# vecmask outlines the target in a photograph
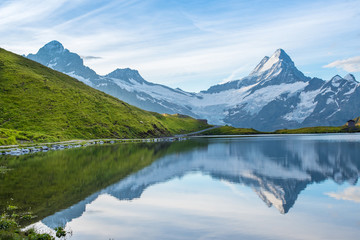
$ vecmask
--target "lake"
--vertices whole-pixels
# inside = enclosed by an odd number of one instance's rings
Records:
[[[11,204],[20,206],[24,209],[31,209],[37,216],[34,226],[42,230],[49,231],[58,226],[64,226],[73,232],[72,239],[263,239],[358,239],[360,234],[360,185],[358,181],[360,173],[360,134],[324,134],[320,135],[274,135],[196,138],[179,142],[121,144],[97,146],[21,156],[0,158],[0,163],[9,170],[0,174],[0,208]]]

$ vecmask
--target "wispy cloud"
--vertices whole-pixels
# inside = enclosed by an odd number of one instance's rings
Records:
[[[47,18],[54,14],[54,12],[60,10],[66,3],[73,2],[70,4],[74,5],[74,3],[78,2],[77,0],[73,1],[69,0],[50,0],[46,2],[39,0],[29,0],[25,1],[21,0],[19,1],[5,1],[0,7],[0,29],[7,29],[22,26],[28,26],[31,24],[36,23],[40,20]]]
[[[245,71],[243,70],[248,70],[247,68],[243,66],[244,67],[241,67],[236,69],[228,76],[221,81],[220,84],[229,82],[236,79],[240,79],[238,78],[242,75],[239,75]]]
[[[316,67],[321,70],[328,52],[332,52],[332,59],[343,59],[358,46],[359,38],[343,37],[357,34],[360,28],[357,24],[360,20],[360,2],[356,0],[342,1],[323,0],[309,1],[279,1],[275,3],[263,0],[259,0],[255,7],[253,1],[236,1],[232,0],[220,1],[176,1],[154,0],[145,1],[133,0],[122,1],[58,0],[41,1],[37,0],[15,0],[0,3],[0,46],[20,54],[35,52],[44,44],[54,39],[59,40],[66,48],[83,56],[102,56],[95,61],[84,58],[86,64],[101,74],[105,74],[118,67],[129,67],[138,69],[147,80],[193,91],[202,90],[214,84],[246,76],[265,55],[270,55],[278,48],[284,48],[297,63],[313,64],[314,69],[307,69],[316,75]],[[194,73],[191,76],[183,73]]]
[[[81,56],[82,59],[87,60],[93,60],[102,59],[102,57],[92,56]]]
[[[346,200],[355,202],[360,203],[360,187],[355,186],[353,187],[349,187],[344,190],[344,191],[336,193],[334,192],[327,193],[325,194],[336,199],[341,200]]]
[[[360,56],[355,56],[357,57],[354,57],[342,60],[338,60],[328,64],[323,67],[325,68],[339,68],[344,70],[348,72],[360,72]]]

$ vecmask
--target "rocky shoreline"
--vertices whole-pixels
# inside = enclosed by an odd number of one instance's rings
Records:
[[[113,144],[120,143],[124,143],[159,142],[165,142],[182,141],[188,139],[185,137],[165,137],[163,138],[139,139],[108,139],[86,140],[77,140],[62,142],[51,143],[24,145],[0,146],[0,156],[10,155],[17,156],[35,153],[40,152],[44,152],[60,150],[75,148],[85,147],[93,145]]]

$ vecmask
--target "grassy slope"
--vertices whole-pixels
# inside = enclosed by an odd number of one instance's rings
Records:
[[[175,134],[181,134],[185,133],[194,132],[211,127],[213,125],[209,125],[203,122],[196,120],[196,124],[194,124],[194,119],[188,116],[179,114],[175,114],[171,115],[167,114],[162,114],[162,117],[159,118],[162,122],[168,129],[171,132]]]
[[[277,130],[273,132],[261,132],[254,129],[242,128],[236,128],[228,126],[224,126],[219,128],[207,131],[202,133],[201,135],[232,135],[255,134],[266,134],[270,133],[281,134],[296,134],[319,133],[341,133],[354,132],[358,132],[360,131],[360,127],[355,128],[349,128],[346,126],[334,127],[328,126],[310,127],[294,129],[285,129]]]
[[[0,128],[0,145],[14,145],[23,142],[39,142],[56,141],[56,139],[55,138],[45,134],[36,133],[24,131],[19,131],[10,129],[6,129]]]
[[[316,133],[342,133],[355,132],[359,132],[360,130],[360,128],[359,127],[355,128],[349,128],[345,126],[336,127],[326,126],[321,126],[317,127],[311,127],[295,129],[287,129],[277,130],[273,133],[280,134],[297,134]]]
[[[201,135],[235,135],[252,134],[257,134],[262,133],[254,129],[250,128],[236,128],[229,126],[224,126],[217,128],[201,133]]]
[[[77,80],[59,72],[50,69],[42,65],[10,52],[0,49],[0,128],[29,132],[33,134],[47,135],[59,140],[102,138],[129,138],[138,137],[161,136],[202,129],[208,126],[194,119],[183,119],[176,116],[164,116],[160,114],[145,111],[130,105],[100,91],[94,89]],[[4,137],[0,136],[4,142]]]
[[[344,128],[342,127],[336,127],[324,126],[320,126],[318,127],[310,127],[294,129],[285,129],[277,130],[273,133],[284,134],[290,134],[307,133],[337,133],[344,132]]]

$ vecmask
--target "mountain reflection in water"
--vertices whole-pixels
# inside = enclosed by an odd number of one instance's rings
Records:
[[[360,135],[344,135],[309,135],[287,136],[273,136],[230,138],[203,138],[188,140],[194,142],[195,149],[184,152],[180,151],[163,157],[136,173],[90,196],[69,208],[49,216],[42,220],[44,224],[52,228],[65,225],[70,221],[81,216],[85,210],[86,205],[92,202],[101,195],[108,194],[120,200],[129,200],[140,198],[145,189],[155,184],[182,177],[190,173],[198,172],[214,179],[250,187],[267,205],[276,207],[281,214],[286,214],[294,205],[301,191],[305,189],[309,184],[317,183],[330,179],[338,184],[346,182],[352,185],[356,184],[359,177],[360,167]]]

